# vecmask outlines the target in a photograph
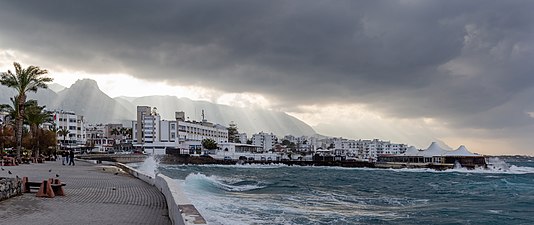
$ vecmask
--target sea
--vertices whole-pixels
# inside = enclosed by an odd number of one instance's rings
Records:
[[[181,185],[186,195],[210,224],[376,224],[534,224],[534,162],[526,160],[514,161],[505,161],[494,158],[495,166],[489,169],[468,170],[462,167],[444,171],[437,171],[429,169],[387,169],[293,166],[275,164],[265,165],[165,165],[157,163],[152,157],[138,167],[150,173],[161,173],[172,178]]]

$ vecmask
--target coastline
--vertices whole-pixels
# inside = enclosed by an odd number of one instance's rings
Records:
[[[337,161],[323,161],[319,160],[307,161],[291,160],[271,161],[249,160],[226,160],[216,159],[209,157],[181,155],[165,155],[160,157],[160,162],[164,164],[181,164],[204,165],[224,165],[247,164],[281,164],[291,166],[317,166],[336,167],[359,168],[371,168],[390,169],[413,168],[425,168],[438,170],[455,169],[455,164],[445,163],[438,164],[434,163],[405,163],[383,162],[352,161],[345,160]],[[474,169],[474,166],[467,166],[468,169]]]
[[[157,174],[154,178],[145,172],[131,167],[122,163],[117,163],[114,165],[127,173],[157,188],[165,197],[170,218],[173,224],[178,225],[203,224],[208,224],[195,207],[186,197],[180,186],[171,178],[162,174]]]

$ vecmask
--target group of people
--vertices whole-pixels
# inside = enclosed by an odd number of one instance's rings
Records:
[[[75,165],[74,161],[74,151],[72,150],[68,151],[63,151],[61,157],[62,155],[62,164],[65,165],[65,161],[68,165]]]

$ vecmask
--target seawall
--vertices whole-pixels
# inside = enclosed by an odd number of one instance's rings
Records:
[[[158,173],[155,178],[143,172],[121,163],[116,163],[116,166],[135,177],[157,187],[165,197],[169,213],[169,217],[174,225],[206,224],[206,221],[194,206],[185,196],[180,185],[175,182],[172,178]]]

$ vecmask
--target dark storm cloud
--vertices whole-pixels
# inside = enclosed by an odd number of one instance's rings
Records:
[[[35,1],[1,1],[0,6],[0,48],[17,50],[48,60],[48,64],[100,73],[125,72],[144,79],[161,80],[184,85],[200,85],[228,92],[254,92],[274,97],[282,108],[288,109],[301,104],[360,103],[394,117],[437,117],[455,126],[483,128],[514,127],[533,123],[527,112],[534,111],[534,105],[529,95],[534,84],[534,68],[531,62],[534,57],[534,24],[534,1],[415,1],[214,1]]]

